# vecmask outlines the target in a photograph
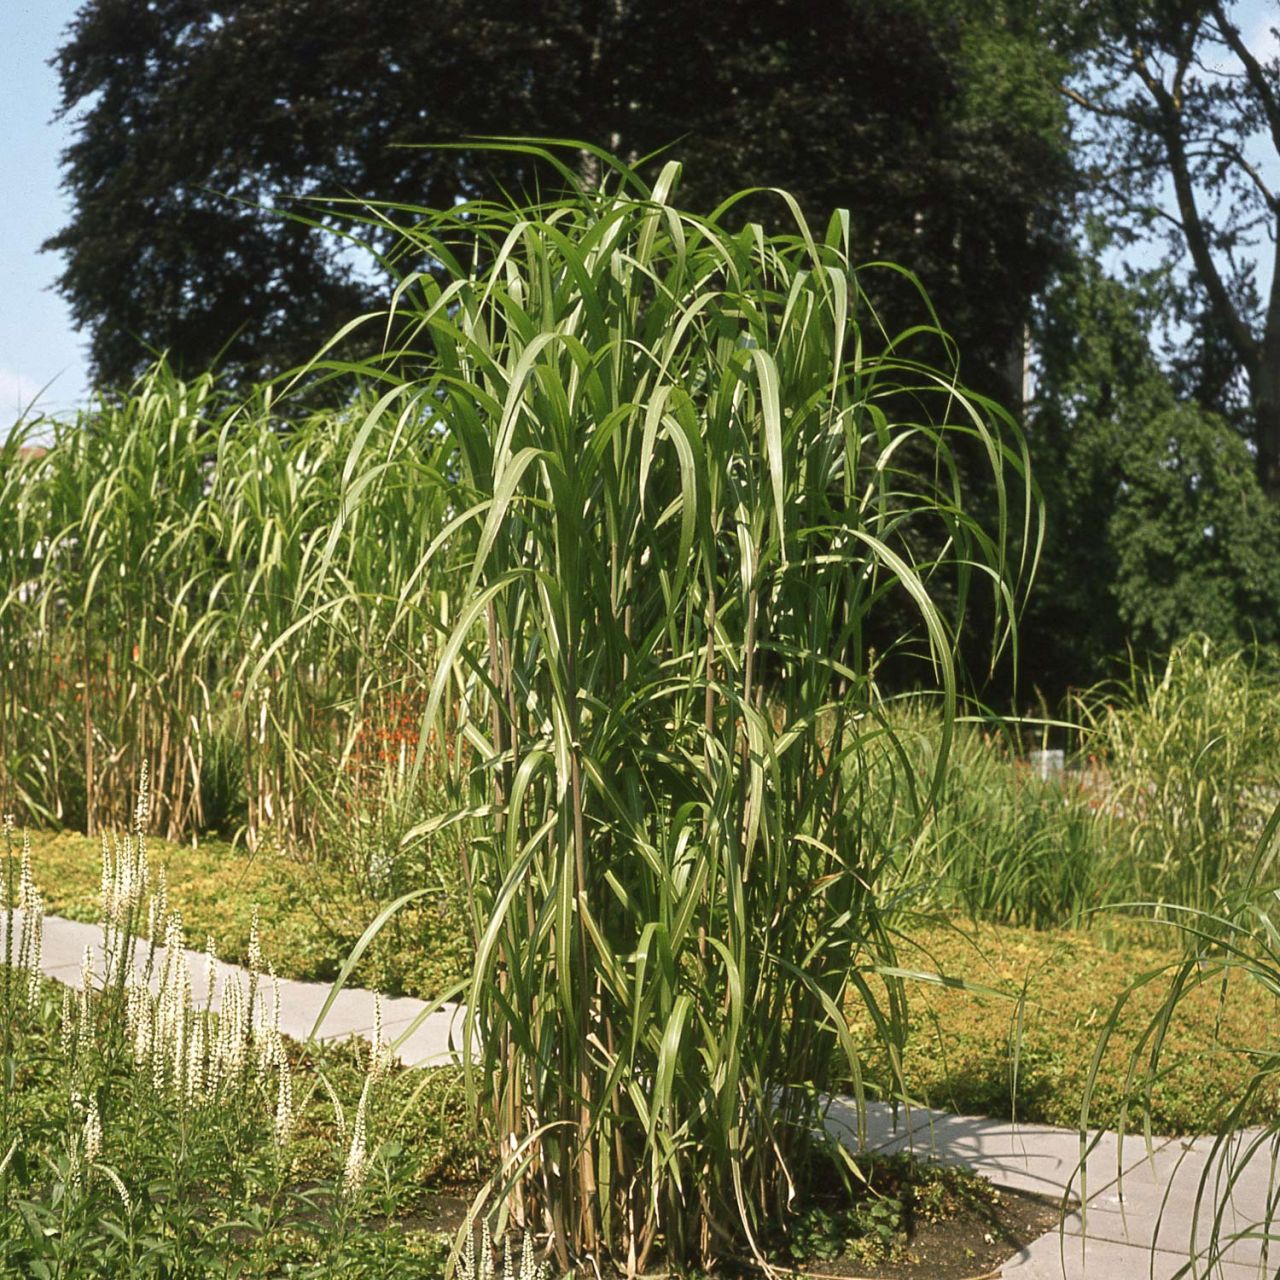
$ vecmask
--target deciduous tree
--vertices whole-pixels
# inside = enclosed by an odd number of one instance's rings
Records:
[[[332,226],[342,221],[330,198],[345,196],[446,208],[460,198],[560,184],[523,157],[438,147],[478,135],[574,136],[637,159],[663,147],[687,163],[689,204],[709,212],[725,193],[749,184],[784,185],[820,224],[836,206],[850,208],[858,253],[905,262],[921,276],[965,352],[968,381],[995,392],[1057,242],[1063,194],[1070,182],[1063,109],[1053,90],[1061,68],[1028,0],[840,0],[822,7],[798,0],[728,0],[711,7],[680,0],[556,0],[530,7],[511,0],[238,0],[87,0],[57,57],[65,112],[82,114],[64,165],[72,219],[47,245],[64,256],[60,287],[90,339],[93,371],[102,382],[121,383],[164,348],[180,371],[220,364],[231,378],[256,379],[301,361],[346,318],[386,299],[385,273],[355,269],[335,240],[281,214],[302,211]],[[392,242],[374,233],[375,251]]]
[[[1248,406],[1246,427],[1263,489],[1280,500],[1280,272],[1275,271],[1280,245],[1280,195],[1270,174],[1280,153],[1280,61],[1265,52],[1267,30],[1244,27],[1245,6],[1225,0],[1096,0],[1083,10],[1095,52],[1079,80],[1063,86],[1086,125],[1084,143],[1093,149],[1095,186],[1101,205],[1130,236],[1164,228],[1172,256],[1190,262],[1193,297],[1190,319],[1203,348],[1202,374],[1191,381],[1219,402],[1230,399],[1234,377],[1242,378]],[[1254,250],[1260,246],[1268,262],[1259,273]]]

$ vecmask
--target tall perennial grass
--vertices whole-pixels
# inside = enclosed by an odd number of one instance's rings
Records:
[[[426,551],[444,523],[448,494],[431,476],[439,445],[429,414],[417,405],[395,410],[358,396],[345,408],[282,421],[266,393],[240,405],[225,399],[209,376],[182,383],[161,361],[127,395],[104,399],[71,422],[31,423],[28,433],[53,432],[46,453],[24,453],[19,432],[0,451],[0,801],[35,821],[58,820],[87,831],[128,825],[118,797],[135,793],[144,754],[151,762],[152,819],[157,831],[179,840],[211,827],[246,830],[252,841],[265,832],[350,851],[352,827],[369,832],[361,854],[386,858],[401,835],[431,810],[431,777],[411,768],[420,713],[416,692],[434,673],[433,628],[424,624],[444,587]]]
[[[463,584],[446,619],[427,712],[439,739],[459,744],[450,765],[477,953],[467,1007],[470,1081],[496,1123],[502,1165],[494,1196],[519,1223],[549,1234],[561,1267],[609,1259],[632,1274],[662,1255],[670,1267],[703,1266],[761,1251],[805,1185],[834,1053],[858,1061],[843,1010],[848,997],[863,1003],[891,1053],[903,1033],[902,993],[893,978],[882,1001],[864,975],[893,959],[879,893],[888,854],[864,797],[871,756],[892,756],[892,737],[870,685],[864,625],[889,597],[914,609],[951,717],[954,627],[932,594],[943,580],[962,604],[972,576],[993,588],[998,616],[1021,567],[1004,559],[1009,520],[1031,518],[1025,460],[1009,420],[957,384],[950,345],[922,301],[920,323],[888,331],[868,304],[863,272],[854,267],[843,215],[817,235],[783,192],[776,200],[783,233],[735,224],[736,197],[705,219],[675,203],[678,168],[668,164],[652,187],[604,154],[605,188],[531,206],[468,203],[440,213],[385,207],[377,215],[401,229],[407,274],[388,318],[388,357],[358,370],[387,381],[386,404],[432,406],[441,434],[450,517],[427,564],[452,556]],[[982,531],[967,515],[957,449],[979,459],[998,498],[999,527]]]

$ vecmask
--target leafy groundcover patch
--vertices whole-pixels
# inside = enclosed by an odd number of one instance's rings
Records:
[[[1129,982],[1181,960],[1176,931],[1113,917],[1098,917],[1092,930],[1039,930],[934,918],[903,924],[898,960],[906,968],[957,976],[1001,992],[1000,998],[918,983],[909,990],[910,1035],[904,1065],[915,1097],[941,1109],[1074,1127],[1100,1032]],[[254,908],[259,910],[264,954],[281,977],[327,980],[384,903],[361,896],[335,873],[268,847],[253,855],[214,840],[193,848],[152,839],[150,856],[167,871],[170,900],[182,911],[188,938],[197,947],[212,934],[224,959],[244,963]],[[1237,975],[1226,987],[1203,988],[1183,1003],[1165,1041],[1161,1074],[1151,1093],[1155,1131],[1177,1134],[1214,1131],[1224,1100],[1239,1096],[1257,1065],[1245,1050],[1279,1049],[1280,1000]],[[397,916],[364,956],[352,982],[389,993],[432,997],[465,973],[471,947],[457,902],[443,895],[414,905]],[[97,920],[101,862],[98,842],[73,833],[32,834],[33,863],[51,912],[83,920]],[[1167,984],[1157,977],[1128,1001],[1101,1064],[1090,1115],[1091,1126],[1113,1127],[1127,1096],[1130,1056],[1160,1008]],[[1275,1089],[1259,1096],[1247,1123],[1263,1121],[1280,1103]],[[887,1089],[889,1078],[881,1063],[877,1081]]]
[[[258,913],[263,955],[280,977],[328,982],[336,976],[347,954],[386,902],[361,893],[335,869],[266,844],[253,853],[221,840],[202,841],[197,847],[148,838],[151,866],[165,871],[170,904],[181,912],[189,944],[200,948],[208,935],[215,939],[222,959],[243,965],[247,960],[252,919]],[[465,918],[444,892],[410,905],[397,914],[368,949],[350,981],[390,995],[436,996],[465,973],[470,951]],[[30,834],[33,868],[51,914],[94,923],[100,915],[101,842],[72,832],[35,831]]]
[[[910,1035],[902,1064],[912,1096],[942,1110],[1072,1127],[1080,1125],[1082,1100],[1102,1030],[1114,1016],[1114,1030],[1100,1063],[1088,1117],[1090,1127],[1115,1128],[1127,1103],[1129,1122],[1149,1101],[1153,1131],[1166,1134],[1214,1132],[1231,1100],[1240,1097],[1257,1070],[1258,1056],[1280,1049],[1280,999],[1242,974],[1198,988],[1183,1001],[1169,1027],[1149,1096],[1141,1080],[1150,1058],[1150,1030],[1166,999],[1169,975],[1182,958],[1177,932],[1170,928],[1115,918],[1099,920],[1092,931],[1033,930],[941,920],[911,926],[899,943],[899,962],[904,968],[942,974],[995,990],[997,996],[920,982],[909,990]],[[1280,1104],[1280,1083],[1272,1082],[1257,1092],[1242,1123],[1264,1123]],[[1116,1013],[1117,997],[1146,974],[1151,976]],[[881,1088],[889,1088],[889,1074],[882,1060],[870,1072]]]
[[[877,1160],[860,1170],[867,1181],[845,1193],[838,1176],[826,1180],[829,1190],[796,1216],[788,1241],[774,1254],[773,1264],[809,1275],[860,1278],[962,1280],[986,1274],[1060,1222],[1059,1203],[1025,1193],[1000,1189],[968,1171],[935,1164],[920,1164],[900,1155]]]

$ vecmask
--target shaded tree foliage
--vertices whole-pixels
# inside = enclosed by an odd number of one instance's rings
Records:
[[[1092,684],[1130,645],[1144,656],[1163,652],[1192,630],[1229,641],[1280,641],[1280,512],[1264,496],[1246,443],[1225,418],[1178,394],[1177,380],[1162,370],[1148,338],[1167,294],[1160,271],[1128,285],[1108,276],[1097,263],[1104,243],[1095,237],[1071,268],[1058,274],[1036,315],[1037,388],[1027,428],[1046,504],[1046,538],[1037,588],[1030,601],[1022,630],[1026,679],[1054,699],[1072,685]]]
[[[555,175],[523,157],[439,147],[480,135],[574,136],[633,158],[664,148],[686,162],[691,207],[711,210],[724,193],[748,184],[786,186],[818,223],[836,206],[848,207],[864,256],[903,260],[921,276],[965,354],[966,380],[1004,395],[1004,373],[1059,240],[1062,199],[1071,182],[1063,109],[1053,90],[1062,68],[1028,0],[844,0],[822,7],[794,0],[732,0],[710,7],[679,0],[558,0],[532,7],[509,0],[445,0],[426,6],[395,0],[150,0],[88,0],[57,56],[65,112],[82,112],[64,167],[73,218],[47,245],[65,259],[59,286],[89,337],[93,372],[102,383],[122,383],[163,348],[181,371],[204,369],[217,360],[234,380],[264,377],[304,359],[346,318],[386,298],[385,281],[337,252],[339,242],[279,213],[300,210],[333,226],[342,220],[330,199],[343,196],[445,207],[462,197],[555,187]]]

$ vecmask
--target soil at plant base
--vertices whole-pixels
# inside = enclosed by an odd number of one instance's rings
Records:
[[[872,1261],[854,1256],[819,1259],[792,1267],[777,1265],[779,1273],[813,1280],[993,1280],[1001,1274],[1001,1266],[1025,1246],[1061,1224],[1061,1201],[1019,1191],[994,1188],[976,1175],[948,1169],[946,1179],[951,1192],[943,1198],[942,1216],[933,1217],[918,1206],[908,1216],[904,1240],[894,1246],[892,1260]],[[422,1198],[416,1213],[394,1223],[402,1229],[425,1229],[453,1234],[465,1223],[475,1188],[457,1188],[458,1194],[435,1194]],[[759,1271],[749,1266],[742,1269],[727,1268],[723,1275],[741,1280],[759,1280]],[[513,1233],[509,1242],[517,1254],[522,1240]],[[605,1273],[622,1280],[622,1272]]]
[[[413,1215],[403,1215],[395,1221],[402,1228],[424,1229],[445,1233],[457,1233],[467,1218],[472,1199],[450,1194],[435,1194],[423,1197]]]
[[[1061,1202],[1019,1191],[1004,1189],[993,1191],[989,1202],[966,1201],[944,1220],[915,1222],[896,1260],[873,1263],[844,1258],[825,1261],[796,1269],[798,1274],[811,1277],[830,1276],[846,1280],[958,1280],[973,1280],[1001,1275],[1001,1266],[1027,1244],[1057,1227],[1061,1220]]]

